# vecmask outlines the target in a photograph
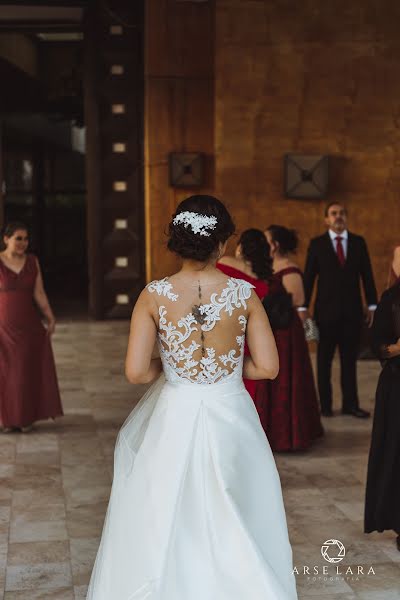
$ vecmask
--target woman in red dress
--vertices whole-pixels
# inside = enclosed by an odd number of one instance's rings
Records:
[[[297,250],[298,242],[297,233],[282,226],[271,225],[265,233],[271,249],[274,274],[270,282],[270,294],[284,290],[291,294],[294,308],[290,326],[286,329],[279,329],[274,331],[279,356],[280,368],[278,376],[275,380],[265,381],[256,386],[255,403],[272,449],[276,451],[303,450],[309,447],[315,439],[323,435],[324,431],[321,423],[320,414],[309,351],[302,322],[298,315],[296,308],[304,303],[304,292],[301,269],[289,258]]]
[[[55,320],[45,292],[38,260],[33,254],[26,254],[29,242],[26,225],[19,223],[10,223],[4,230],[5,251],[0,252],[0,422],[5,433],[18,428],[24,432],[29,431],[35,421],[55,417],[63,414],[50,338],[55,329]],[[41,312],[46,321],[47,329],[42,325]]]
[[[269,287],[267,282],[272,275],[272,260],[270,254],[270,248],[262,231],[255,229],[248,229],[242,233],[237,245],[234,257],[228,256],[222,257],[217,264],[217,268],[223,272],[228,276],[245,280],[255,286],[255,291],[261,300],[267,295]],[[256,389],[259,381],[244,379],[244,385],[254,401],[256,394]],[[245,345],[245,355],[249,355],[249,350]]]

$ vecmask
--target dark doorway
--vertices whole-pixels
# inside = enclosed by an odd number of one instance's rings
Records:
[[[10,41],[10,57],[0,57],[0,78],[7,83],[0,98],[3,221],[20,220],[28,225],[31,238],[31,250],[39,257],[49,298],[57,315],[65,317],[88,316],[88,278],[85,155],[83,112],[82,53],[83,35],[78,24],[73,28],[71,24],[67,31],[42,31],[36,26],[31,30],[26,22],[24,27],[2,33],[4,48]],[[12,39],[21,41],[21,54],[12,56]]]
[[[29,226],[31,237],[31,251],[37,255],[40,261],[48,293],[57,315],[76,316],[87,313],[87,292],[88,286],[87,263],[85,176],[84,155],[71,149],[67,150],[42,138],[24,135],[11,127],[7,120],[3,130],[4,214],[5,222],[16,220],[25,222]],[[33,116],[26,118],[19,118],[19,127],[30,122],[46,122],[44,117]]]
[[[0,190],[0,219],[22,219],[31,227],[32,249],[40,259],[49,296],[57,315],[76,317],[82,315],[100,319],[129,318],[136,300],[144,284],[144,175],[143,152],[144,128],[144,1],[118,0],[86,2],[82,0],[56,0],[52,5],[30,2],[28,7],[16,3],[0,8],[0,80],[7,82],[0,95],[0,178],[5,185]]]

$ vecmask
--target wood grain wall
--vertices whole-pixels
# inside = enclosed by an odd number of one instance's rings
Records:
[[[174,271],[177,265],[177,259],[166,250],[166,236],[164,232],[179,201],[193,193],[191,189],[174,189],[169,186],[168,167],[168,153],[173,152],[203,152],[206,156],[206,175],[204,188],[198,189],[195,193],[212,193],[214,188],[214,30],[215,7],[213,2],[202,3],[178,2],[174,0],[147,0],[146,5],[145,120],[145,150],[147,279],[159,278]]]
[[[283,197],[283,156],[286,152],[325,153],[332,156],[331,190],[329,199],[344,202],[349,212],[349,228],[365,236],[369,246],[379,290],[384,290],[393,245],[400,244],[400,77],[400,48],[397,25],[400,18],[400,4],[393,0],[333,0],[325,3],[318,0],[296,3],[279,0],[218,0],[216,7],[216,92],[215,109],[216,191],[231,207],[240,228],[278,223],[297,228],[302,239],[299,260],[302,265],[309,238],[324,230],[323,211],[325,203],[288,200]]]
[[[323,217],[325,202],[286,200],[283,193],[283,157],[286,152],[325,153],[331,156],[331,186],[328,200],[342,201],[348,208],[350,229],[365,236],[369,245],[379,290],[384,290],[393,245],[400,244],[400,77],[400,45],[398,41],[399,4],[393,0],[335,0],[325,3],[318,0],[296,3],[279,0],[221,0],[202,3],[180,2],[173,0],[148,0],[146,20],[146,154],[147,278],[160,277],[176,268],[176,259],[166,251],[164,230],[179,200],[192,192],[169,188],[167,158],[170,151],[204,151],[208,158],[207,181],[203,191],[218,194],[232,210],[239,230],[252,226],[264,227],[273,222],[297,228],[302,239],[298,259],[302,266],[309,239],[324,230]]]

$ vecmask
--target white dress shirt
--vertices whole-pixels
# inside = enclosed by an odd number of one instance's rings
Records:
[[[335,233],[333,230],[329,229],[329,233],[336,255],[337,253],[337,246],[338,242],[336,240],[337,236],[342,238],[342,244],[345,258],[347,258],[348,238],[348,232],[349,231],[345,230],[340,234]]]

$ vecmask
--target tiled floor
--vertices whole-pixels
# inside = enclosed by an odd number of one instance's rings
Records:
[[[54,423],[39,423],[34,433],[0,435],[0,598],[7,600],[84,600],[106,508],[111,481],[113,448],[118,428],[144,389],[129,386],[122,374],[128,323],[81,323],[59,324],[54,344],[66,417]],[[276,457],[283,487],[290,537],[293,546],[300,600],[400,600],[400,553],[395,549],[393,533],[364,535],[362,531],[364,483],[371,422],[342,416],[325,421],[327,436],[309,451],[297,454],[281,454]],[[379,366],[373,362],[361,362],[359,372],[362,406],[371,409]],[[339,539],[346,547],[346,558],[338,565],[331,565],[321,556],[321,545],[330,538]],[[363,566],[365,574],[372,565],[375,574],[357,576],[357,566]],[[329,573],[324,576],[322,569],[324,564]],[[304,567],[309,568],[310,575],[303,574]],[[333,574],[337,566],[340,575]]]

